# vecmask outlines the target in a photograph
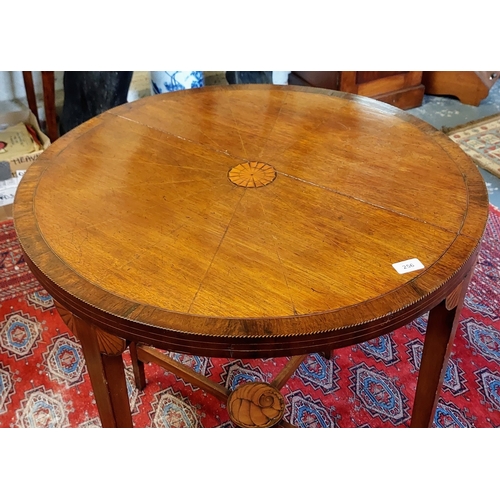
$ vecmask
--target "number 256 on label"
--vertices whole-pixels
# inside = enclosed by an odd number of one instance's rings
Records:
[[[422,269],[426,267],[416,258],[411,259],[392,264],[393,268],[400,274],[402,274]]]

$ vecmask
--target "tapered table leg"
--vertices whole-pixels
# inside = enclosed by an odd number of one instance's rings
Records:
[[[120,350],[106,347],[109,352],[105,353],[103,347],[102,336],[107,334],[82,320],[75,317],[77,335],[80,341],[85,358],[101,421],[103,427],[133,427],[123,362]],[[117,338],[109,336],[109,340]]]
[[[125,340],[112,335],[74,315],[61,304],[55,301],[56,307],[63,321],[79,340],[81,344],[101,421],[103,427],[133,427],[122,355],[126,347]]]
[[[434,417],[449,359],[465,296],[472,273],[472,271],[449,296],[429,312],[429,316],[415,398],[411,423],[411,427],[431,427]]]
[[[136,387],[140,390],[144,390],[146,383],[144,364],[141,360],[138,359],[137,346],[135,342],[130,342],[129,349],[131,357],[132,365]]]

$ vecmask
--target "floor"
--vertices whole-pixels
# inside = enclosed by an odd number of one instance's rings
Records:
[[[478,107],[461,104],[459,100],[454,98],[431,96],[425,95],[422,106],[407,111],[432,125],[436,128],[441,130],[444,127],[450,128],[493,115],[500,113],[500,79],[490,90],[488,97],[482,101]],[[488,191],[490,202],[497,207],[500,207],[500,179],[494,176],[483,169],[479,169],[485,181]]]

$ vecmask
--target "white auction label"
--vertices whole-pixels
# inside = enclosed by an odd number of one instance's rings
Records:
[[[425,267],[417,258],[407,260],[392,264],[395,270],[400,274],[402,274],[422,269]]]

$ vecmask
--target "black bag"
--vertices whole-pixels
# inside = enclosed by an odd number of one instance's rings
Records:
[[[264,84],[272,84],[272,71],[226,71],[226,79],[229,84],[249,84],[253,83]]]
[[[133,72],[83,71],[66,71],[63,78],[64,92],[64,100],[62,113],[60,121],[60,131],[61,135],[93,117],[116,106],[126,103]]]

